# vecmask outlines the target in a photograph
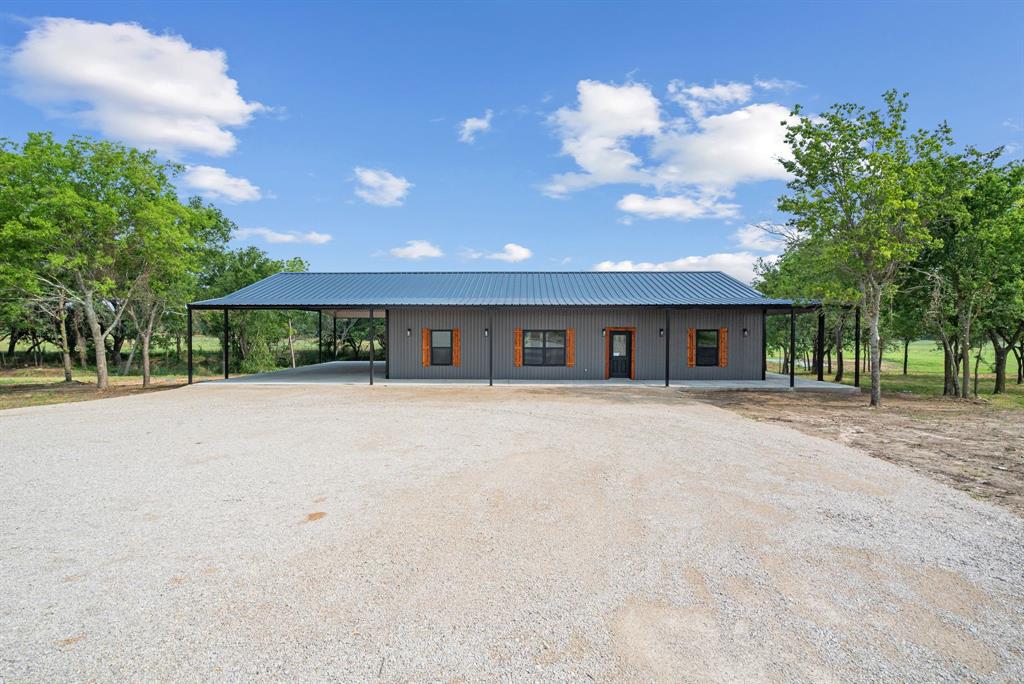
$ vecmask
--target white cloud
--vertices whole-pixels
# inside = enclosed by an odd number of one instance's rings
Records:
[[[389,254],[394,257],[403,259],[418,260],[424,258],[440,257],[444,255],[443,251],[437,246],[426,240],[409,240],[404,247],[396,247],[389,250]]]
[[[686,85],[681,81],[675,80],[670,82],[667,89],[670,99],[688,109],[691,115],[696,119],[702,118],[707,109],[717,109],[732,104],[740,104],[745,103],[751,99],[753,92],[752,86],[748,84],[732,82],[727,84],[716,84],[712,86]]]
[[[487,109],[483,117],[471,117],[461,121],[459,138],[460,142],[471,144],[475,142],[476,134],[490,130],[493,113],[492,109]]]
[[[531,250],[523,246],[513,243],[506,243],[501,251],[492,253],[486,255],[487,259],[503,261],[513,263],[524,261],[532,257],[533,254]]]
[[[770,79],[758,79],[753,82],[755,86],[763,90],[780,90],[787,93],[793,90],[804,87],[801,83],[793,80],[779,79],[775,77]]]
[[[512,263],[524,261],[532,257],[534,253],[529,248],[513,243],[506,243],[500,251],[490,253],[471,248],[466,248],[460,251],[460,257],[464,259],[473,260],[484,258]]]
[[[196,150],[215,155],[227,154],[237,146],[236,138],[228,128],[243,126],[265,106],[241,98],[236,81],[227,76],[227,61],[224,51],[196,49],[178,35],[156,35],[133,23],[106,24],[67,18],[45,18],[36,23],[8,58],[7,65],[15,80],[14,92],[24,100],[47,108],[54,114],[71,117],[109,137],[172,155],[181,150]]]
[[[689,256],[670,261],[654,263],[650,262],[635,262],[628,260],[615,262],[611,261],[604,261],[593,266],[596,271],[721,271],[747,284],[751,283],[754,277],[754,265],[758,256],[745,251],[733,253],[716,253],[704,256]],[[774,256],[765,256],[764,259],[771,260]]]
[[[633,193],[625,196],[616,204],[621,211],[646,219],[673,219],[681,221],[704,218],[732,218],[738,215],[739,205],[719,202],[716,196],[696,196],[692,197],[681,195],[674,196],[648,197]]]
[[[414,185],[403,177],[398,177],[383,169],[370,169],[357,166],[354,171],[359,186],[354,193],[368,203],[379,206],[401,206],[409,191]]]
[[[271,244],[288,243],[324,244],[332,240],[332,235],[313,231],[302,233],[296,231],[280,232],[265,228],[241,228],[235,234],[236,239],[245,239],[258,237]]]
[[[733,235],[734,241],[743,249],[756,251],[777,253],[784,247],[784,240],[780,235],[770,232],[760,225],[750,224],[737,230]]]
[[[205,197],[215,199],[222,199],[232,202],[243,202],[259,200],[262,196],[260,188],[244,178],[231,176],[222,168],[200,165],[188,167],[182,178],[182,183],[184,187],[197,191]]]
[[[633,192],[622,197],[618,208],[645,218],[727,218],[739,215],[740,206],[719,200],[731,196],[737,184],[788,178],[779,160],[789,155],[781,122],[788,119],[791,108],[775,103],[750,102],[759,90],[783,88],[782,81],[758,81],[752,84],[734,82],[703,86],[674,81],[669,84],[667,100],[683,107],[682,116],[664,118],[665,107],[646,85],[632,83],[621,86],[586,80],[579,82],[576,107],[561,107],[548,119],[561,140],[561,154],[572,157],[580,170],[554,175],[542,189],[548,196],[561,197],[575,191],[607,184],[629,184],[653,188],[657,196],[649,197]]]
[[[578,103],[575,109],[562,107],[549,117],[549,123],[554,126],[562,141],[562,154],[572,157],[583,171],[556,175],[543,189],[547,195],[559,197],[573,191],[608,183],[651,183],[651,176],[642,167],[642,161],[628,146],[629,139],[644,136],[656,136],[661,130],[660,104],[647,86],[638,84],[612,85],[588,80],[578,82]]]

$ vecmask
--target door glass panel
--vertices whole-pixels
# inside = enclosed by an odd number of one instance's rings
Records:
[[[627,337],[623,334],[613,334],[612,341],[612,352],[613,356],[627,356]]]

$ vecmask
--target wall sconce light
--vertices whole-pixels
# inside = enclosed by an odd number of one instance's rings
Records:
[[[743,337],[745,338],[749,336],[749,331],[747,328],[743,328],[742,333]]]
[[[407,328],[406,331],[406,335],[407,337],[411,337],[411,328]]]
[[[659,328],[659,337],[664,337],[665,332],[664,328]]]
[[[602,337],[605,337],[606,335],[606,328],[602,328],[601,335],[602,333]]]
[[[486,328],[484,330],[484,336],[487,337],[489,336],[489,330],[490,329]]]

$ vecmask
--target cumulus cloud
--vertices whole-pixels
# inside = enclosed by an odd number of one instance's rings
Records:
[[[368,203],[378,206],[401,206],[413,184],[403,177],[399,177],[383,169],[370,169],[362,167],[355,167],[354,172],[358,186],[355,191],[356,195]]]
[[[262,196],[260,188],[244,178],[230,176],[225,169],[202,165],[195,165],[187,168],[181,180],[182,186],[186,188],[197,192],[203,196],[212,199],[222,199],[234,203],[260,200]]]
[[[655,194],[648,196],[633,192],[619,200],[619,209],[647,219],[733,218],[739,214],[740,206],[722,200],[731,197],[737,184],[788,178],[778,159],[789,156],[781,123],[789,118],[790,108],[777,103],[752,102],[759,92],[784,87],[781,81],[734,82],[705,86],[675,81],[669,84],[665,104],[644,84],[617,85],[586,80],[578,82],[576,106],[559,108],[548,120],[560,139],[562,154],[572,158],[580,170],[554,175],[542,189],[548,196],[561,197],[575,191],[606,184],[626,184],[652,188]],[[675,116],[667,112],[673,104],[682,107]]]
[[[558,197],[573,191],[608,183],[652,183],[653,176],[642,167],[642,160],[628,146],[632,138],[657,136],[662,128],[660,103],[646,86],[638,84],[614,85],[584,79],[577,85],[578,101],[576,108],[562,107],[548,118],[561,139],[562,154],[573,158],[582,171],[555,175],[543,189],[547,195]]]
[[[426,240],[408,240],[405,246],[393,248],[389,250],[389,254],[394,257],[403,259],[418,260],[426,258],[440,257],[444,255],[443,251],[437,246]]]
[[[739,229],[733,234],[733,239],[742,249],[776,253],[782,250],[785,241],[783,237],[777,233],[767,230],[765,225],[750,224]],[[771,226],[776,229],[785,230],[780,226]]]
[[[303,233],[295,231],[281,232],[259,227],[256,228],[243,228],[238,230],[234,236],[238,239],[262,238],[265,242],[273,244],[288,243],[324,244],[332,240],[332,235],[313,231]]]
[[[704,218],[732,218],[738,215],[739,205],[721,202],[716,196],[696,196],[692,197],[684,195],[653,197],[633,193],[625,196],[616,204],[621,211],[649,220],[658,219],[674,219],[680,221]]]
[[[471,117],[461,121],[459,138],[460,142],[471,144],[475,141],[477,133],[485,132],[490,129],[493,113],[492,109],[487,109],[483,117]]]
[[[524,246],[513,243],[506,243],[501,251],[490,253],[486,255],[487,259],[503,261],[513,263],[524,261],[532,257],[532,251]]]
[[[24,100],[46,108],[51,114],[74,118],[85,126],[99,130],[106,136],[171,155],[182,150],[195,150],[219,156],[233,151],[238,142],[229,128],[246,125],[255,113],[266,109],[262,104],[245,100],[239,93],[237,82],[229,77],[225,52],[195,48],[178,35],[157,35],[134,23],[100,23],[67,18],[46,18],[37,22],[7,58],[7,66],[14,80],[14,93]]]
[[[754,265],[759,257],[749,251],[730,253],[716,253],[704,256],[688,256],[665,262],[604,261],[595,265],[594,269],[600,271],[721,271],[749,285],[754,279]],[[769,260],[775,257],[768,256],[762,258]]]

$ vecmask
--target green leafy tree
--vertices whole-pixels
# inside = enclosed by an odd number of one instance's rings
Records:
[[[871,406],[881,405],[881,346],[879,333],[883,296],[899,276],[902,267],[914,260],[932,238],[920,219],[919,205],[929,194],[915,161],[936,153],[949,144],[948,132],[943,126],[934,132],[919,132],[911,138],[905,129],[906,95],[891,91],[884,93],[885,110],[868,110],[857,104],[837,104],[822,114],[804,117],[799,106],[794,111],[795,122],[786,122],[786,139],[793,156],[781,162],[793,177],[787,184],[790,193],[778,199],[779,210],[789,213],[799,241],[811,244],[820,269],[834,272],[843,283],[855,283],[868,317],[871,367]]]

